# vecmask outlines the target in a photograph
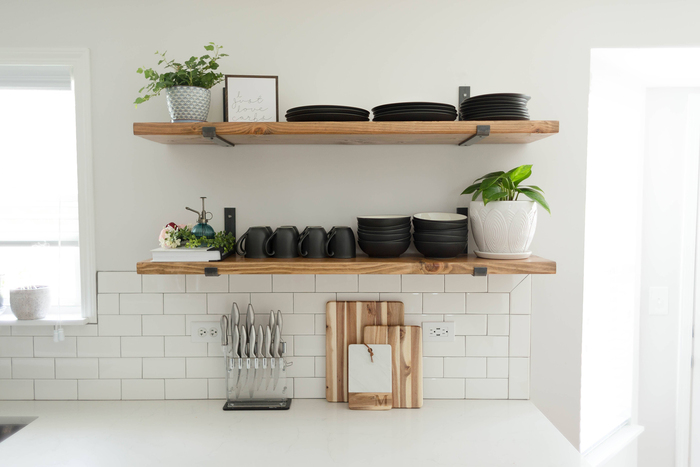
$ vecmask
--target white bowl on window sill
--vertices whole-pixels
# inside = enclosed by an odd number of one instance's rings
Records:
[[[35,286],[27,288],[10,289],[10,306],[12,312],[18,320],[35,320],[45,318],[51,307],[51,292],[49,286]]]
[[[522,259],[531,256],[529,249],[535,233],[537,221],[537,206],[535,201],[492,201],[485,205],[482,201],[474,201],[470,203],[469,214],[471,229],[476,245],[474,251],[477,256],[492,259]]]

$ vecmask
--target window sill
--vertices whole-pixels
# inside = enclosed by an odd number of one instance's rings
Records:
[[[607,438],[607,439],[584,454],[585,460],[589,463],[591,467],[596,467],[603,464],[615,456],[631,443],[639,437],[644,430],[644,426],[630,424],[622,427]]]
[[[69,308],[70,312],[65,312],[61,313],[60,309],[53,310],[48,314],[46,318],[35,320],[18,320],[12,313],[8,307],[0,307],[0,326],[32,326],[63,325],[80,325],[87,324],[89,320],[81,315],[78,308]]]

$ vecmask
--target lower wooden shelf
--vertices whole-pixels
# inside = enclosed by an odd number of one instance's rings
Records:
[[[262,259],[247,259],[236,255],[219,262],[198,262],[182,263],[144,261],[137,263],[137,274],[205,274],[205,268],[217,268],[216,273],[221,275],[238,274],[474,274],[474,268],[487,268],[487,274],[556,274],[556,262],[535,256],[526,259],[514,260],[489,260],[470,255],[445,260],[431,259],[420,256],[404,256],[397,258],[372,258],[365,256],[349,259],[336,259],[332,258],[316,259],[299,258],[285,259],[270,258]]]

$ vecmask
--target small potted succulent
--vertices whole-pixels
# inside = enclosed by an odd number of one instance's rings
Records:
[[[469,209],[469,217],[473,236],[476,244],[475,253],[479,257],[495,259],[517,259],[526,258],[531,255],[529,248],[535,233],[537,221],[537,203],[551,213],[542,189],[534,185],[521,185],[521,183],[532,175],[532,165],[524,165],[505,172],[501,171],[489,173],[475,180],[473,184],[465,189],[462,194],[473,194]],[[529,199],[519,199],[519,195],[523,195]],[[481,195],[482,200],[476,200]]]
[[[205,122],[208,116],[211,98],[211,88],[224,80],[224,74],[216,72],[219,66],[218,60],[229,55],[219,52],[222,47],[211,42],[203,47],[212,54],[206,54],[198,58],[193,56],[182,64],[166,58],[166,52],[161,53],[155,52],[160,58],[157,65],[163,64],[166,71],[159,73],[151,68],[139,68],[136,73],[143,74],[149,83],[140,89],[138,94],[144,94],[136,98],[134,104],[138,105],[145,102],[158,95],[165,90],[168,107],[172,122]]]

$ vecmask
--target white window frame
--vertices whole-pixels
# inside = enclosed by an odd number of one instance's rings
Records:
[[[3,315],[0,325],[12,325],[83,324],[96,321],[96,272],[95,249],[95,223],[93,195],[93,177],[91,125],[91,92],[89,50],[85,48],[0,48],[0,65],[57,65],[70,66],[72,71],[72,80],[75,102],[77,167],[78,175],[79,229],[81,284],[81,317],[77,319],[59,319],[50,315],[41,320],[19,321]]]

